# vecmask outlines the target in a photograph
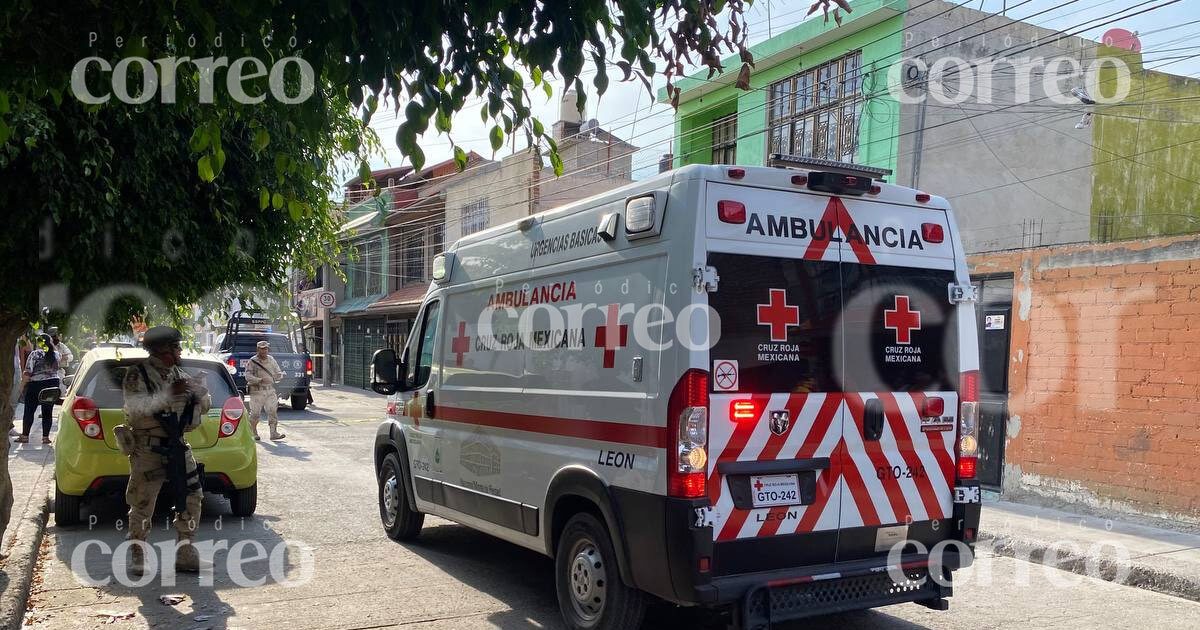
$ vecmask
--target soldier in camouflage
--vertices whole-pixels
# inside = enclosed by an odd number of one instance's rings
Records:
[[[245,374],[250,400],[250,416],[254,439],[259,440],[258,426],[263,414],[267,416],[271,440],[280,440],[286,436],[278,430],[278,394],[274,385],[282,380],[283,374],[278,362],[269,353],[270,343],[264,339],[256,344],[256,355],[250,359],[246,365]]]
[[[150,354],[141,366],[132,365],[127,369],[123,383],[125,416],[127,425],[118,437],[130,460],[130,476],[125,498],[129,506],[129,539],[146,541],[151,525],[159,490],[167,479],[166,457],[155,450],[165,445],[168,434],[154,414],[163,412],[176,413],[183,419],[187,405],[193,405],[190,421],[182,428],[183,433],[196,429],[212,403],[202,376],[192,379],[180,366],[181,334],[172,327],[161,326],[148,329],[143,338],[143,346]],[[195,460],[185,441],[185,463],[188,491],[184,508],[176,506],[174,524],[177,533],[176,570],[192,572],[199,571],[199,558],[193,542],[201,513],[202,490]],[[130,570],[139,574],[144,571],[144,548],[135,543]]]

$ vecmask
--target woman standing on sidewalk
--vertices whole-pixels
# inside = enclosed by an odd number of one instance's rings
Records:
[[[53,419],[53,403],[39,403],[39,394],[44,388],[58,387],[60,383],[58,375],[60,357],[55,350],[51,337],[45,333],[38,336],[38,347],[29,354],[24,372],[28,380],[25,390],[22,434],[14,442],[27,444],[33,423],[34,412],[40,405],[42,417],[43,444],[50,444],[49,435]]]

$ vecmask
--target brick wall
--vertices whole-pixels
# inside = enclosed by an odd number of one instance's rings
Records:
[[[1004,493],[1010,496],[1032,495],[1055,502],[1086,504],[1096,508],[1140,513],[1200,523],[1200,248],[1200,239],[1190,237],[1097,245],[1039,248],[969,257],[972,274],[1011,272],[1015,278],[1009,364],[1009,421],[1006,430]]]

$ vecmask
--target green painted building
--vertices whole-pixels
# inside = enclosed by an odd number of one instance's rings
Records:
[[[953,206],[968,253],[1057,244],[1107,241],[1200,231],[1200,118],[1200,81],[1143,67],[1141,55],[940,0],[854,0],[841,26],[816,16],[750,48],[755,60],[748,91],[733,86],[741,63],[735,56],[723,60],[728,72],[708,78],[704,72],[680,80],[672,165],[727,163],[764,166],[772,153],[819,157],[891,169],[888,181],[946,197]],[[990,77],[990,92],[976,76],[969,85],[953,73],[933,77],[911,61],[931,68],[942,62],[977,73],[979,62],[999,58],[1044,60],[1022,84],[1016,66],[1000,64]],[[1087,85],[1099,95],[1112,96],[1118,73],[1099,59],[1118,59],[1128,70],[1129,93],[1118,102],[1092,106],[1069,98],[1074,87]],[[1100,68],[1096,73],[1048,71],[1055,59]],[[1077,126],[1084,111],[1094,114],[1088,123]],[[894,93],[915,97],[901,104]]]
[[[763,166],[770,152],[812,155],[895,169],[899,105],[886,89],[887,67],[900,56],[903,45],[903,16],[908,0],[864,0],[853,3],[854,13],[844,17],[842,25],[811,19],[751,48],[755,61],[749,90],[739,90],[732,84],[740,63],[735,56],[724,63],[735,71],[709,80],[702,73],[680,81],[681,94],[675,124],[674,166],[698,163],[734,163]]]

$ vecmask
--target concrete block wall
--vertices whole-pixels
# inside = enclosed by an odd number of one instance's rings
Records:
[[[1006,429],[1004,494],[1014,499],[1026,498],[1200,523],[1200,487],[1195,466],[1200,459],[1200,239],[1195,236],[1098,245],[1047,247],[969,257],[972,274],[1012,273],[1015,278],[1009,364],[1009,420]]]

